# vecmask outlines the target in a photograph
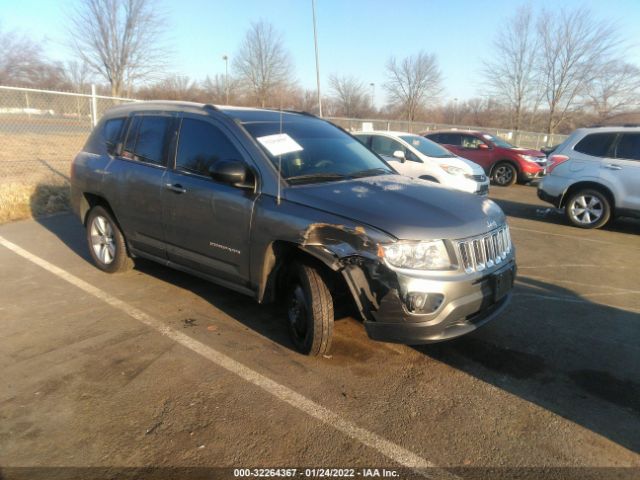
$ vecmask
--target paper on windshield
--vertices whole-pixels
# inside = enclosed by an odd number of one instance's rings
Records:
[[[277,156],[304,150],[300,145],[286,133],[258,137],[256,138],[269,152],[272,156]]]

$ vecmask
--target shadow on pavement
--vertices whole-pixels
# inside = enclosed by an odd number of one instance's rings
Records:
[[[529,204],[506,199],[492,198],[503,210],[507,216],[530,220],[534,220],[552,224],[570,226],[566,218],[562,209],[557,209],[550,205],[545,205]],[[629,218],[617,218],[608,223],[602,230],[632,234],[640,234],[640,221]]]
[[[594,303],[565,288],[520,275],[511,306],[501,317],[469,335],[453,341],[414,347],[419,353],[451,366],[563,417],[603,436],[635,452],[640,452],[640,313]],[[196,294],[246,327],[287,348],[292,349],[283,315],[276,306],[262,306],[245,296],[149,261],[136,260],[136,270]],[[71,215],[61,215],[38,220],[81,258],[90,261],[80,222]],[[363,328],[349,331],[354,338],[337,338],[340,344],[349,345],[368,341]],[[372,382],[384,382],[385,378],[372,377]]]
[[[450,342],[414,347],[420,352],[548,410],[599,434],[635,452],[640,452],[640,313],[590,302],[569,290],[552,284],[521,276],[511,306],[502,317],[473,333]]]

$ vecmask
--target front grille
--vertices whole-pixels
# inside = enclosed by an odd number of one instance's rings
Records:
[[[463,268],[469,273],[476,271],[482,271],[499,264],[504,261],[512,250],[512,243],[508,226],[505,225],[486,234],[461,240],[457,244]]]
[[[471,179],[478,182],[485,182],[486,180],[486,176],[484,175],[478,175],[466,174],[468,175],[464,175],[469,179]]]

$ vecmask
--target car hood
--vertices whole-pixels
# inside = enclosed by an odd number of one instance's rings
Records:
[[[434,164],[441,165],[449,165],[457,167],[463,169],[466,173],[476,175],[482,175],[486,172],[477,164],[469,160],[462,158],[458,156],[444,157],[431,157],[421,154],[422,157],[428,161]]]
[[[287,200],[347,218],[353,221],[371,226],[402,240],[457,239],[485,233],[504,223],[506,218],[500,207],[491,200],[474,195],[445,188],[431,182],[395,175],[385,175],[351,180],[297,186],[288,188],[285,194]]]
[[[519,154],[532,156],[541,157],[545,157],[546,155],[542,152],[538,150],[530,149],[516,147],[511,149],[510,150]]]

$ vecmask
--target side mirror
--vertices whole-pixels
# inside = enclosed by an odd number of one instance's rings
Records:
[[[478,145],[478,149],[483,150],[489,150],[490,148],[487,144],[483,143],[479,143]]]
[[[217,181],[234,186],[242,186],[245,184],[248,174],[248,170],[245,164],[237,160],[221,160],[214,163],[209,169],[209,174],[211,178]]]
[[[404,152],[400,150],[397,150],[392,153],[393,157],[403,162],[406,160],[406,157]]]

